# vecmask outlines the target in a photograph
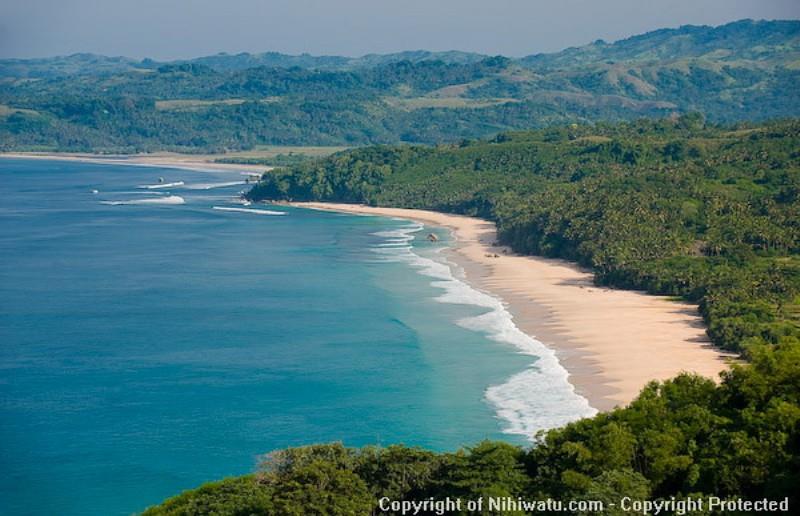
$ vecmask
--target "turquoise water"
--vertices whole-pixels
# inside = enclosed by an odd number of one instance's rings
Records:
[[[451,276],[440,255],[449,235],[434,245],[423,238],[430,230],[405,221],[282,208],[283,216],[216,210],[212,207],[236,207],[235,196],[243,187],[240,174],[31,160],[0,160],[0,469],[0,514],[127,515],[204,481],[254,471],[260,454],[282,447],[337,440],[349,445],[404,443],[446,451],[490,437],[524,443],[534,429],[575,417],[585,408],[544,352],[524,350],[492,322],[501,311]],[[544,378],[537,391],[518,391],[525,374]],[[159,176],[167,183],[185,182],[167,189],[145,190],[138,185],[157,185]],[[176,199],[182,197],[184,204],[150,204],[140,200]]]

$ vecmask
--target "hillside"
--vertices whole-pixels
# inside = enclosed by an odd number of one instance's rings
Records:
[[[550,68],[575,69],[588,65],[610,61],[626,61],[647,62],[656,60],[665,61],[684,59],[704,59],[733,63],[740,60],[757,61],[776,61],[796,65],[800,48],[800,35],[797,21],[754,22],[750,20],[742,20],[717,27],[687,25],[676,29],[663,29],[624,39],[610,44],[600,40],[584,46],[567,49],[558,53],[530,55],[519,61],[526,66]]]
[[[182,514],[400,514],[392,500],[471,500],[554,501],[565,505],[548,508],[566,514],[631,514],[619,504],[622,499],[682,502],[667,513],[740,513],[739,501],[773,500],[772,513],[797,504],[800,415],[800,172],[800,125],[793,121],[734,130],[705,126],[697,115],[679,119],[629,124],[563,127],[531,132],[502,134],[492,139],[435,147],[372,147],[342,152],[320,161],[268,172],[250,195],[252,199],[330,200],[435,209],[490,217],[497,221],[503,240],[520,252],[562,256],[595,268],[601,283],[684,296],[701,304],[713,339],[720,346],[744,352],[750,364],[734,364],[719,383],[688,374],[650,385],[629,405],[540,435],[535,447],[524,449],[500,442],[483,442],[453,453],[437,453],[399,445],[350,449],[335,443],[270,452],[254,475],[213,482],[178,495],[144,512],[148,516]],[[487,514],[538,514],[549,507],[528,505],[518,512],[483,511]],[[569,500],[602,502],[605,506],[568,506]],[[735,505],[721,507],[708,497],[717,497]],[[475,514],[463,506],[452,514]],[[687,498],[704,505],[686,506]]]
[[[80,54],[64,58],[0,61],[0,150],[57,150],[119,152],[170,150],[189,152],[251,149],[260,145],[359,145],[381,143],[438,143],[485,136],[508,130],[538,128],[556,124],[624,120],[700,111],[712,122],[772,119],[800,114],[800,21],[755,22],[747,20],[718,27],[692,26],[655,31],[610,44],[599,42],[557,53],[513,59],[457,52],[434,53],[422,51],[348,58],[343,57],[287,56],[275,53],[210,56],[182,62],[160,63]]]

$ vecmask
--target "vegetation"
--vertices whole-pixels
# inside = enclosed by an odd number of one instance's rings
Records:
[[[315,159],[314,157],[306,154],[291,154],[279,154],[273,157],[228,157],[218,158],[214,160],[217,163],[234,164],[259,165],[281,167],[294,165]]]
[[[415,52],[357,58],[289,56],[271,53],[210,56],[188,61],[162,63],[80,54],[63,58],[0,61],[0,150],[44,150],[126,152],[172,151],[218,153],[233,150],[248,150],[261,145],[341,145],[435,143],[488,136],[503,131],[596,120],[628,120],[701,110],[715,123],[800,115],[800,21],[753,22],[747,20],[718,27],[686,27],[656,31],[611,44],[599,42],[557,53],[512,59],[454,52],[441,53]]]
[[[383,512],[378,500],[475,499],[491,497],[619,502],[622,497],[663,500],[708,497],[789,499],[797,506],[800,466],[800,121],[716,124],[800,115],[800,22],[741,22],[715,28],[693,27],[657,31],[612,44],[599,41],[583,47],[514,60],[459,53],[415,53],[357,58],[261,55],[216,56],[169,64],[81,55],[53,62],[0,61],[0,149],[230,151],[266,145],[347,145],[416,142],[441,144],[362,147],[312,161],[287,154],[270,159],[284,167],[268,173],[249,195],[252,199],[323,200],[430,209],[481,216],[497,222],[500,240],[518,252],[567,258],[594,269],[598,283],[680,297],[699,304],[713,342],[748,359],[724,373],[721,384],[689,374],[648,385],[631,405],[540,434],[530,450],[493,441],[448,454],[400,446],[354,449],[331,443],[269,453],[257,474],[207,484],[147,510],[146,515],[208,514],[235,515],[377,514]],[[621,507],[606,507],[604,514],[623,514]],[[582,124],[597,119],[627,122]]]
[[[744,354],[748,361],[724,373],[722,384],[689,374],[648,385],[631,405],[539,435],[537,444],[529,449],[489,441],[451,454],[404,447],[348,449],[336,443],[273,452],[256,475],[210,484],[182,494],[148,510],[146,514],[363,514],[398,513],[379,500],[424,500],[508,498],[530,500],[596,500],[617,504],[624,497],[653,500],[692,499],[789,499],[790,508],[799,503],[796,486],[800,484],[800,135],[800,120],[723,127],[707,124],[699,114],[679,117],[617,124],[573,125],[528,132],[503,133],[491,139],[436,146],[375,146],[339,152],[326,158],[268,172],[249,194],[253,200],[274,199],[341,201],[439,210],[487,217],[497,222],[501,241],[519,252],[563,257],[593,268],[599,283],[683,297],[699,304],[715,344]],[[608,514],[626,513],[618,504],[601,512]],[[566,508],[564,513],[587,514],[592,511]]]
[[[336,154],[330,158],[268,173],[249,195],[254,199],[325,200],[430,209],[481,216],[497,221],[500,240],[518,252],[566,258],[594,269],[598,283],[684,298],[700,305],[712,341],[724,349],[740,352],[755,344],[776,343],[783,336],[800,334],[800,121],[730,128],[707,126],[698,114],[670,120],[563,127],[523,133],[505,133],[491,139],[438,146],[367,147]]]
[[[700,303],[712,337],[718,345],[745,353],[749,363],[734,364],[719,384],[691,373],[648,385],[630,405],[538,435],[535,447],[524,449],[500,442],[485,442],[450,454],[405,447],[347,449],[340,444],[318,445],[272,452],[256,475],[210,484],[178,496],[144,514],[397,514],[380,500],[510,499],[606,502],[603,514],[626,514],[619,502],[624,497],[641,500],[732,499],[789,499],[790,508],[800,502],[795,486],[800,485],[800,330],[798,306],[800,291],[800,121],[723,128],[706,125],[698,114],[675,119],[608,125],[561,127],[435,147],[369,147],[342,152],[321,160],[269,172],[249,195],[254,199],[328,200],[444,210],[492,218],[498,223],[501,239],[519,251],[565,257],[595,268],[599,282],[684,297]],[[523,514],[543,511],[502,512],[484,507],[484,514]],[[592,510],[564,507],[568,514],[592,514]]]
[[[260,146],[248,151],[233,152],[219,155],[207,155],[207,159],[212,160],[216,163],[252,165],[270,167],[284,167],[298,164],[329,156],[337,152],[345,151],[347,147],[338,146],[330,147],[324,147],[304,146],[300,147],[286,146]]]
[[[777,346],[760,348],[752,357],[752,365],[738,365],[724,374],[723,384],[686,374],[662,383],[651,383],[631,405],[539,435],[539,444],[528,450],[499,442],[487,442],[453,453],[437,453],[401,446],[348,449],[339,444],[319,445],[277,451],[267,456],[259,474],[208,484],[184,493],[144,512],[146,516],[207,514],[228,515],[364,515],[380,513],[379,499],[386,497],[392,500],[460,499],[469,500],[509,497],[530,500],[595,500],[618,504],[622,497],[661,500],[710,497],[781,500],[789,496],[790,508],[800,502],[796,488],[800,481],[800,340],[785,336]],[[625,514],[618,508],[606,507],[602,514]],[[588,514],[567,509],[566,514]],[[483,514],[502,514],[488,509]]]

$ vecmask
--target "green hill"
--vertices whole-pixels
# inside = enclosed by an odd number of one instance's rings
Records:
[[[717,27],[688,25],[675,29],[663,29],[621,40],[610,44],[600,40],[588,45],[569,49],[557,53],[532,55],[521,59],[522,64],[533,67],[572,69],[607,61],[630,61],[645,62],[703,58],[731,63],[741,60],[790,63],[798,60],[800,49],[800,34],[797,21],[764,21],[742,20]]]
[[[87,55],[35,60],[0,60],[0,150],[143,151],[166,150],[202,152],[250,149],[259,145],[358,145],[407,142],[428,144],[488,136],[503,131],[546,127],[555,124],[626,120],[700,111],[713,123],[800,116],[800,21],[753,22],[748,20],[717,27],[686,27],[656,31],[610,44],[599,42],[557,53],[513,59],[457,52],[411,52],[362,58],[290,56],[274,53],[211,56],[182,62],[162,63]]]

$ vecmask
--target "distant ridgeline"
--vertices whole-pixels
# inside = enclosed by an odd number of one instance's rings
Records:
[[[327,200],[432,209],[478,215],[497,220],[502,240],[521,252],[565,257],[593,267],[602,283],[681,296],[700,303],[716,344],[743,352],[750,363],[733,365],[720,384],[687,373],[662,383],[652,382],[631,405],[547,432],[531,450],[497,442],[485,442],[453,454],[404,447],[348,449],[335,443],[271,452],[257,474],[211,483],[184,493],[144,512],[147,516],[201,514],[233,515],[400,514],[391,501],[462,500],[461,514],[475,514],[465,509],[467,501],[483,500],[485,509],[494,503],[555,499],[565,503],[554,514],[630,514],[620,501],[657,500],[669,503],[667,513],[737,513],[737,498],[799,504],[800,461],[800,121],[791,121],[734,129],[708,128],[697,114],[676,119],[607,125],[561,127],[435,147],[377,146],[342,152],[321,160],[268,172],[250,194],[253,199]],[[567,506],[569,500],[612,502],[600,511]],[[487,514],[543,514],[546,506],[517,512],[483,511]],[[722,498],[735,505],[715,505]],[[421,514],[434,514],[430,506]]]
[[[46,150],[120,152],[167,150],[201,152],[249,149],[259,145],[357,145],[383,143],[435,143],[487,136],[508,130],[540,128],[556,124],[657,117],[692,111],[703,112],[712,123],[800,116],[800,21],[755,22],[746,20],[714,28],[693,26],[660,30],[610,44],[601,41],[556,53],[512,59],[459,52],[408,52],[352,58],[332,56],[289,56],[275,53],[220,55],[169,63],[81,54],[65,57],[26,60],[0,59],[0,150]]]

